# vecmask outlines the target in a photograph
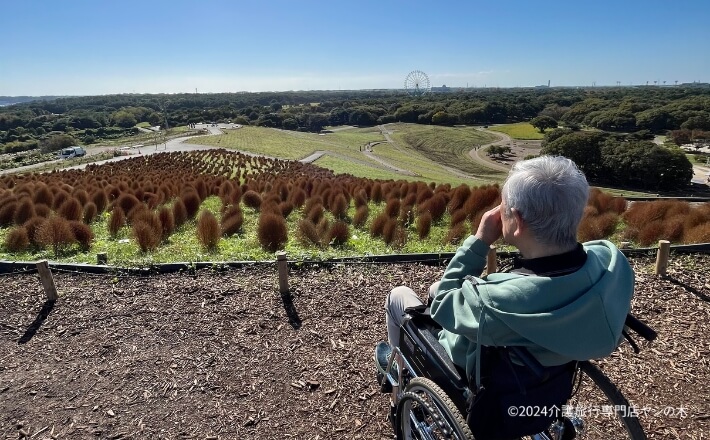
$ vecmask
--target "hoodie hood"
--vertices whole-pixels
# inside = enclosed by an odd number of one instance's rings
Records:
[[[572,274],[554,277],[512,274],[492,274],[478,287],[481,301],[480,331],[478,335],[483,345],[526,345],[542,364],[556,363],[556,358],[561,357],[573,360],[583,360],[604,357],[613,352],[619,343],[633,293],[634,274],[622,253],[608,241],[595,241],[583,244],[588,257],[582,268]],[[510,341],[511,332],[520,336],[517,341]]]

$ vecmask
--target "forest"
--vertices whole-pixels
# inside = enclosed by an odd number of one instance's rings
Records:
[[[130,94],[43,99],[0,108],[0,153],[13,153],[37,149],[47,153],[72,145],[89,145],[106,140],[123,138],[138,132],[137,125],[173,127],[202,122],[228,122],[298,131],[318,132],[329,126],[347,125],[368,126],[397,122],[447,126],[500,124],[530,121],[541,130],[562,126],[566,132],[558,132],[546,141],[546,153],[561,154],[574,158],[591,179],[614,174],[603,181],[648,189],[684,186],[692,176],[691,165],[681,152],[654,146],[650,141],[656,134],[664,134],[678,145],[689,143],[704,144],[710,141],[710,86],[701,83],[670,86],[563,88],[464,89],[447,93],[434,93],[414,98],[398,90],[312,91],[256,93],[184,94]],[[658,175],[657,167],[671,165],[669,171]]]
[[[416,99],[396,90],[324,91],[262,93],[176,94],[149,95],[131,94],[61,98],[28,102],[0,108],[0,150],[11,152],[41,147],[43,142],[54,135],[63,134],[72,136],[77,143],[89,144],[103,140],[121,137],[134,132],[136,124],[143,123],[173,127],[192,123],[230,121],[237,123],[304,131],[317,132],[325,127],[347,124],[363,126],[394,122],[442,125],[484,125],[527,121],[539,116],[547,116],[562,125],[572,128],[588,127],[613,132],[635,132],[641,137],[673,130],[687,130],[689,139],[706,138],[710,127],[710,86],[679,85],[663,87],[659,86],[600,88],[544,88],[476,89],[447,93],[433,93]]]

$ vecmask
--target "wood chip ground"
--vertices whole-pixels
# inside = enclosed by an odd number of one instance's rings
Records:
[[[374,378],[372,355],[376,342],[386,338],[383,301],[390,288],[405,284],[424,294],[429,284],[442,275],[442,266],[351,264],[327,268],[304,268],[290,271],[291,295],[280,296],[275,266],[268,265],[218,272],[212,270],[146,277],[53,273],[61,297],[53,307],[43,304],[43,290],[35,273],[0,277],[0,439],[78,439],[391,439],[391,429],[387,421],[388,397],[380,394]],[[710,429],[710,257],[673,255],[667,278],[654,277],[652,257],[632,258],[638,281],[632,311],[659,331],[658,341],[640,344],[643,351],[638,355],[624,347],[600,365],[634,405],[649,410],[639,415],[650,439],[704,439]]]

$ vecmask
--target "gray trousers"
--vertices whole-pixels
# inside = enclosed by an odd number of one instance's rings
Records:
[[[387,296],[385,301],[386,319],[388,334],[388,339],[391,346],[398,346],[400,335],[400,327],[406,317],[405,309],[423,304],[422,301],[412,289],[406,286],[399,286],[391,290]],[[429,289],[429,296],[433,298],[440,282],[435,282]]]

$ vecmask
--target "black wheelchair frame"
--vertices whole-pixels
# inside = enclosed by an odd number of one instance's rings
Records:
[[[394,347],[380,385],[383,392],[394,392],[396,408],[393,423],[397,439],[475,439],[467,420],[469,405],[476,393],[464,371],[453,363],[435,335],[440,327],[427,315],[418,313],[405,319],[401,327],[400,347]],[[587,360],[572,363],[574,370],[572,395],[565,404],[552,408],[509,407],[507,411],[514,411],[528,417],[543,416],[552,421],[546,429],[516,437],[534,440],[621,439],[644,440],[646,436],[631,405],[618,389],[597,366]],[[631,315],[627,316],[624,336],[638,354],[639,348],[629,334],[630,329],[649,341],[656,338],[655,331]],[[544,375],[548,370],[543,367],[525,350],[518,347],[508,347],[515,354],[515,358],[536,375]],[[512,437],[487,436],[478,440],[508,440]]]

